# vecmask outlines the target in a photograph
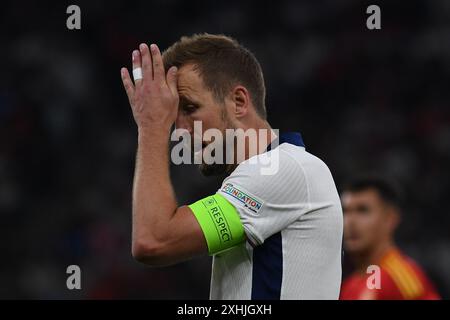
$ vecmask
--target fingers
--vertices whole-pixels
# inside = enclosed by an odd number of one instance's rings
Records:
[[[151,56],[148,46],[146,44],[142,43],[139,47],[140,52],[141,56],[141,60],[143,72],[143,77],[148,80],[153,80],[154,78]]]
[[[167,77],[165,73],[163,59],[160,50],[156,44],[151,44],[149,48],[145,43],[141,43],[139,47],[139,51],[135,50],[132,55],[133,59],[133,69],[141,67],[143,71],[143,75],[144,81],[154,81],[154,83],[158,83],[161,85],[169,84],[170,89],[174,95],[177,94],[176,85],[176,71],[168,72]],[[136,87],[143,81],[137,80],[139,81],[135,81]]]
[[[157,45],[155,44],[151,44],[150,49],[152,57],[154,80],[162,84],[165,80],[165,72],[162,57],[159,49]]]
[[[141,61],[141,55],[139,50],[134,50],[132,53],[132,69],[142,68]],[[142,84],[142,79],[137,79],[139,80],[134,79],[134,80],[136,87]]]
[[[150,48],[144,43],[139,46],[142,63],[142,67],[144,72],[144,74],[148,74],[148,78],[160,83],[164,83],[165,79],[165,73],[164,66],[160,50],[156,44],[151,44]],[[151,78],[149,77],[151,73]]]
[[[173,66],[168,70],[166,80],[168,86],[174,97],[178,96],[177,83],[177,67]]]
[[[130,104],[134,95],[134,91],[135,89],[131,79],[128,71],[127,68],[122,68],[121,71],[121,76],[124,87],[130,102]]]

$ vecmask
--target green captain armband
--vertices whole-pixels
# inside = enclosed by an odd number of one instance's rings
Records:
[[[245,240],[245,236],[244,229],[237,211],[233,205],[220,194],[214,194],[189,205],[199,223],[207,241],[208,251],[210,255],[214,255],[244,242]]]

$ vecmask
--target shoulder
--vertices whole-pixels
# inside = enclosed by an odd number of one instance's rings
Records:
[[[283,143],[276,148],[267,152],[254,156],[240,163],[228,178],[243,177],[250,177],[261,180],[270,181],[283,178],[290,176],[297,179],[301,178],[304,179],[308,176],[316,174],[323,174],[331,176],[328,166],[318,157],[306,151],[304,147],[297,146],[287,143]]]
[[[400,292],[404,299],[421,299],[426,293],[429,286],[429,282],[425,274],[419,265],[411,258],[403,254],[397,250],[392,250],[382,261],[381,266],[385,274],[386,281],[391,281]]]
[[[274,198],[281,198],[285,200],[291,195],[298,197],[307,197],[307,186],[308,180],[306,177],[305,171],[298,159],[298,154],[305,153],[304,148],[295,147],[291,148],[288,144],[282,144],[274,150],[255,156],[239,164],[229,177],[224,180],[222,187],[223,190],[227,186],[234,186],[252,194],[265,200],[271,200]],[[229,187],[227,191],[232,191]]]
[[[233,175],[244,173],[269,177],[276,177],[277,175],[281,175],[293,168],[299,167],[301,158],[306,154],[305,148],[287,144],[289,143],[284,143],[274,149],[254,156],[240,163],[232,174]]]

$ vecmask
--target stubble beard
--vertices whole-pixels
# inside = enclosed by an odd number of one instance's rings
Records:
[[[203,175],[208,177],[225,175],[227,176],[231,174],[237,166],[237,165],[233,159],[232,163],[227,163],[231,161],[226,161],[228,158],[227,149],[234,148],[235,141],[226,141],[225,128],[222,132],[223,141],[222,142],[224,159],[223,163],[219,163],[207,164],[203,162],[199,165],[199,169],[202,174]],[[224,110],[222,113],[222,119],[224,122],[224,127],[228,129],[236,129],[236,127],[229,118],[227,112]],[[227,144],[231,144],[232,145],[227,148]]]

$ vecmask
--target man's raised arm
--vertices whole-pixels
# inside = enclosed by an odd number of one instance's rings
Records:
[[[121,69],[122,80],[138,127],[138,144],[133,188],[132,221],[132,254],[137,260],[150,265],[163,265],[172,264],[208,252],[204,234],[190,208],[185,206],[178,208],[170,179],[168,150],[170,129],[176,119],[178,107],[177,76],[177,69],[173,67],[165,74],[162,58],[159,48],[153,44],[149,47],[142,43],[138,50],[133,51],[132,56],[135,82],[134,85],[126,68]]]

